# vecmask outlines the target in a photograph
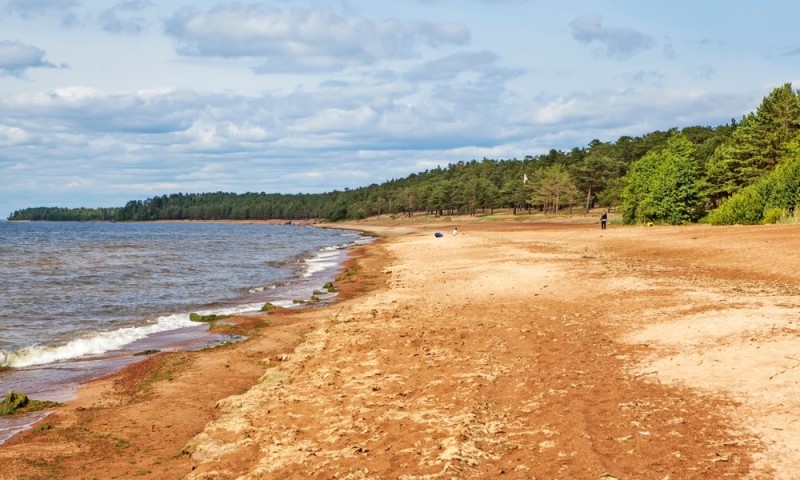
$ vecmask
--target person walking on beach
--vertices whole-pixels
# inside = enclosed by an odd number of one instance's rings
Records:
[[[452,234],[454,237],[458,235],[458,229],[459,228],[455,227],[452,233]]]
[[[607,212],[604,210],[601,215],[600,217],[601,229],[604,230],[606,229],[607,219]]]

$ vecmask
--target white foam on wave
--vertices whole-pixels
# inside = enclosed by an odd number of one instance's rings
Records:
[[[314,274],[339,265],[342,254],[341,250],[346,250],[355,245],[363,245],[371,242],[375,239],[367,236],[358,236],[349,243],[334,245],[321,248],[315,256],[304,261],[307,266],[305,270],[302,274],[303,277],[309,277]],[[342,236],[353,237],[354,235],[352,232],[342,233]]]
[[[156,322],[148,325],[127,327],[105,332],[101,332],[89,335],[70,341],[63,345],[57,346],[48,346],[34,345],[15,351],[0,350],[0,366],[18,368],[52,363],[86,356],[99,355],[110,351],[117,350],[153,334],[191,326],[199,326],[198,322],[194,322],[189,319],[189,313],[160,316]],[[264,303],[250,303],[224,309],[204,310],[195,311],[201,315],[237,315],[259,311]]]
[[[272,290],[278,287],[274,284],[270,284],[272,285],[269,285],[257,287],[252,288],[247,291],[250,293],[254,293],[261,292],[267,290]]]
[[[342,245],[337,245],[325,247],[321,248],[320,251],[329,251],[344,250],[348,249],[351,245],[352,244],[340,244]]]
[[[0,366],[18,368],[45,364],[92,355],[97,355],[110,351],[119,349],[129,344],[155,333],[172,330],[197,324],[190,321],[188,314],[175,314],[159,317],[156,322],[148,325],[126,327],[110,331],[96,333],[72,340],[63,345],[53,346],[32,345],[15,351],[0,350]]]
[[[342,255],[341,250],[349,248],[349,244],[344,246],[325,247],[320,249],[314,257],[304,260],[306,267],[301,275],[304,277],[309,277],[316,273],[321,272],[339,265],[339,259]]]
[[[278,300],[270,302],[274,305],[274,306],[288,309],[291,308],[298,308],[303,306],[303,304],[299,304],[295,303],[291,300]]]

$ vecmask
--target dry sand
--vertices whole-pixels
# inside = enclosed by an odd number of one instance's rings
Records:
[[[252,339],[239,345],[200,352],[160,355],[89,387],[79,399],[44,420],[54,428],[20,435],[0,448],[0,478],[331,478],[350,479],[521,478],[656,478],[800,478],[800,338],[799,226],[610,228],[603,232],[595,225],[483,223],[460,219],[458,237],[449,234],[455,224],[364,222],[352,226],[381,233],[386,239],[358,251],[351,264],[358,272],[342,280],[343,302],[298,313],[250,318],[237,328]]]

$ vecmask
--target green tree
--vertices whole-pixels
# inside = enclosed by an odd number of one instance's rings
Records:
[[[550,211],[554,213],[558,212],[559,208],[569,200],[570,204],[574,201],[578,193],[577,187],[574,184],[567,169],[558,163],[542,169],[537,172],[534,182],[533,196],[528,202],[532,204],[542,204],[544,212]]]
[[[660,152],[651,152],[634,164],[626,177],[626,186],[623,192],[623,218],[626,223],[633,223],[649,221],[660,221],[672,224],[680,224],[696,220],[701,215],[703,200],[700,192],[694,146],[683,134],[675,133],[668,141],[665,149]]]
[[[748,114],[733,132],[728,141],[718,147],[708,162],[706,173],[709,197],[715,203],[734,194],[774,169],[786,154],[788,144],[800,131],[800,97],[792,89],[791,84],[787,83],[771,92],[762,102],[755,113]]]

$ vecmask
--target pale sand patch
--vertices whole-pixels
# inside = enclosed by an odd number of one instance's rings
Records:
[[[620,262],[613,249],[597,243],[597,232],[577,231],[526,231],[462,227],[460,236],[435,239],[435,225],[394,239],[386,246],[396,260],[385,269],[387,289],[339,306],[309,339],[309,354],[299,351],[267,373],[260,384],[244,394],[219,402],[224,415],[191,442],[197,468],[188,478],[417,478],[487,478],[505,474],[507,478],[630,478],[647,471],[647,478],[713,478],[742,475],[740,450],[752,442],[718,423],[725,413],[713,412],[714,400],[648,385],[623,373],[622,358],[635,358],[612,340],[616,312],[631,319],[660,309],[648,296],[676,298],[665,293],[665,280],[643,281],[639,270],[608,275],[609,261]],[[671,272],[676,268],[650,264],[647,272]],[[607,240],[626,236],[622,231],[606,235]],[[680,290],[688,292],[697,287],[687,283]]]
[[[775,479],[798,479],[797,463],[800,458],[800,382],[800,308],[795,304],[796,298],[773,295],[763,296],[738,295],[734,309],[724,303],[715,302],[723,295],[708,290],[707,295],[694,294],[688,302],[695,309],[701,306],[721,309],[695,313],[685,306],[649,312],[650,317],[658,318],[658,323],[644,325],[623,337],[629,343],[650,345],[654,350],[650,357],[642,360],[633,371],[659,381],[678,383],[715,394],[722,394],[742,403],[735,411],[743,426],[756,433],[763,440],[766,450],[763,455],[757,455],[757,465],[764,470],[773,469]]]

